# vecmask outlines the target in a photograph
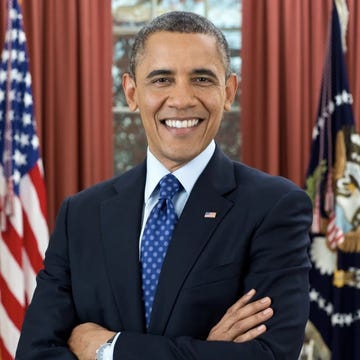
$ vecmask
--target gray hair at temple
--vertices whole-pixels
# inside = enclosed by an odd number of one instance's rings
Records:
[[[158,16],[140,30],[136,36],[133,44],[130,56],[129,73],[135,80],[135,72],[139,59],[139,58],[144,51],[146,41],[150,35],[159,32],[197,33],[213,36],[215,38],[220,54],[222,57],[225,69],[225,75],[227,79],[231,75],[230,59],[230,53],[229,46],[224,35],[214,24],[204,17],[190,12],[174,11]]]

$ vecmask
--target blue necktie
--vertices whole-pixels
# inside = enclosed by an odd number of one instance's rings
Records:
[[[143,234],[141,244],[142,283],[143,294],[145,307],[146,326],[149,326],[153,302],[160,272],[172,234],[178,219],[172,200],[173,196],[180,190],[181,185],[175,176],[170,173],[163,177],[159,182],[160,190],[159,199],[151,211],[146,223]]]

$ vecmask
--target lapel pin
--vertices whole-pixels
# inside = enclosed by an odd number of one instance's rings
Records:
[[[212,218],[212,219],[216,218],[217,213],[215,212],[205,212],[204,217],[205,218]]]

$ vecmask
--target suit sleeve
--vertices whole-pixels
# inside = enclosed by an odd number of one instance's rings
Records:
[[[244,281],[245,289],[256,288],[258,297],[271,296],[274,313],[273,318],[267,323],[268,331],[258,338],[252,341],[239,344],[228,342],[218,342],[202,341],[187,337],[169,338],[158,336],[123,332],[115,345],[114,354],[114,360],[143,360],[147,359],[168,360],[216,360],[220,359],[265,360],[297,359],[302,345],[305,325],[308,317],[309,308],[308,285],[308,275],[310,264],[307,253],[309,242],[308,233],[312,214],[310,201],[302,190],[291,190],[282,196],[278,201],[273,204],[255,228],[250,242],[249,261],[250,266]]]

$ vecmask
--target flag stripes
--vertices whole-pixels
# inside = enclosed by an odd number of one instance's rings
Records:
[[[43,266],[42,262],[48,242],[48,230],[46,218],[46,195],[43,176],[43,169],[39,149],[39,142],[36,133],[31,85],[31,80],[21,14],[17,0],[7,0],[8,8],[8,26],[0,66],[0,360],[11,360],[15,359],[15,353],[26,308],[31,300],[36,284],[36,275]]]

